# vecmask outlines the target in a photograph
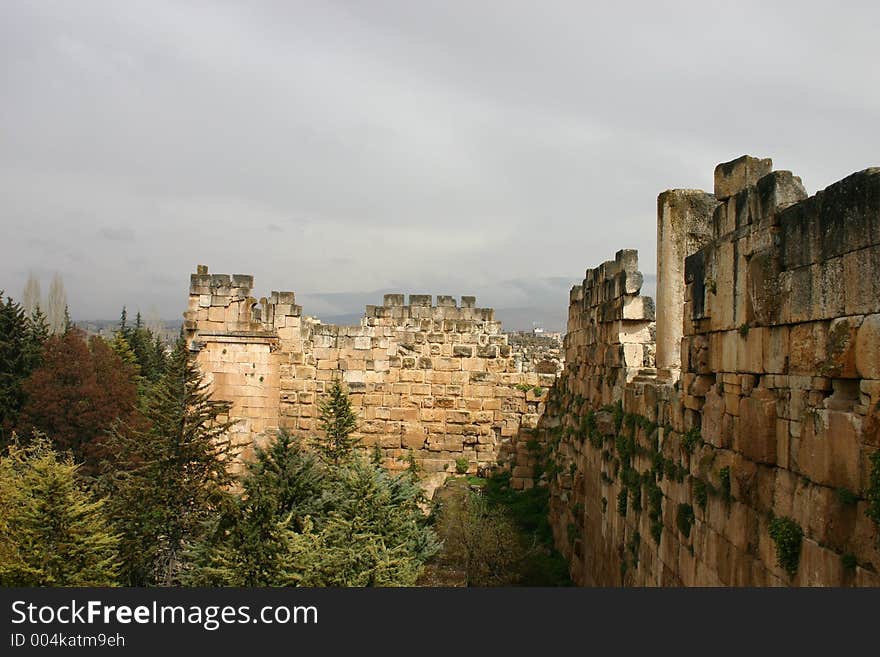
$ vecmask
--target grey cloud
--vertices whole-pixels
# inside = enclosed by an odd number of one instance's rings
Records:
[[[114,228],[102,228],[100,231],[100,235],[107,240],[119,242],[129,242],[135,240],[135,232],[132,228],[126,227],[116,227]]]
[[[412,2],[401,0],[189,4],[160,0],[53,2],[9,0],[0,9],[0,122],[8,127],[0,154],[0,225],[9,256],[0,260],[0,282],[19,295],[29,268],[62,268],[74,317],[114,317],[122,305],[148,298],[164,317],[177,318],[185,306],[188,276],[200,262],[216,271],[252,273],[260,290],[293,288],[299,296],[379,290],[477,295],[486,306],[521,308],[524,299],[549,299],[582,279],[584,270],[611,257],[619,248],[639,248],[644,273],[655,270],[656,194],[672,186],[711,189],[713,166],[746,152],[773,157],[777,168],[792,169],[813,192],[853,171],[878,164],[880,96],[873,65],[880,4],[854,1],[832,11],[820,3],[743,1],[732,11],[726,2],[656,3]],[[362,308],[326,303],[327,312],[358,313]],[[169,280],[144,290],[145,274]],[[86,255],[83,263],[66,256],[77,251]]]

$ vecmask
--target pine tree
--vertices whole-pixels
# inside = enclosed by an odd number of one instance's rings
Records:
[[[352,453],[359,440],[351,436],[357,427],[357,417],[352,408],[350,400],[340,381],[336,378],[333,382],[327,398],[321,404],[319,410],[319,425],[325,436],[314,441],[314,446],[327,461],[338,464]]]
[[[69,311],[69,307],[66,303],[64,307],[63,320],[63,325],[64,327],[63,332],[66,333],[76,326],[72,321]]]
[[[0,446],[8,444],[12,430],[15,426],[20,412],[25,400],[25,394],[22,385],[39,361],[39,351],[35,348],[30,324],[21,306],[8,296],[3,303],[3,291],[0,289]]]
[[[0,586],[108,586],[116,584],[119,566],[117,549],[120,538],[113,533],[103,512],[104,500],[96,501],[82,488],[76,476],[76,467],[69,458],[60,460],[45,437],[39,435],[28,447],[12,445],[0,461],[0,541]]]
[[[123,579],[129,585],[172,585],[179,582],[184,552],[204,534],[207,523],[230,502],[228,488],[232,480],[227,467],[235,452],[227,433],[234,423],[227,419],[231,404],[213,400],[197,366],[181,339],[171,355],[166,373],[149,394],[144,410],[148,426],[120,426],[111,439],[112,461],[107,462],[101,488],[110,492],[113,515],[123,535],[121,549],[124,560]]]
[[[167,364],[167,357],[166,348],[159,333],[154,333],[153,342],[154,361],[159,378],[164,374]]]
[[[119,356],[122,361],[131,367],[132,371],[139,375],[140,369],[137,358],[133,350],[121,331],[114,332],[113,339],[108,343],[112,350]]]
[[[212,524],[211,530],[189,554],[190,564],[184,582],[195,585],[256,586],[394,586],[414,584],[425,561],[438,550],[438,542],[421,507],[424,497],[418,482],[407,472],[393,476],[358,454],[350,454],[337,465],[317,458],[283,432],[264,450],[257,450],[256,460],[248,464],[237,502]]]
[[[123,337],[128,338],[127,315],[127,311],[125,306],[123,306],[121,311],[119,324],[117,330],[118,333],[122,334]]]
[[[36,305],[34,311],[28,320],[28,339],[29,359],[33,368],[39,367],[42,362],[42,354],[45,344],[49,337],[49,328],[44,315],[39,305]]]
[[[296,533],[311,525],[310,516],[320,515],[329,501],[323,468],[313,453],[306,450],[286,432],[280,432],[266,448],[257,448],[254,460],[247,463],[245,474],[240,482],[242,493],[231,506],[212,523],[211,529],[188,555],[189,566],[183,578],[186,584],[217,586],[278,586],[295,582],[298,565],[294,557]]]

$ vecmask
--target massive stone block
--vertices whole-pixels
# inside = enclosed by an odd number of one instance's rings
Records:
[[[657,299],[659,311],[657,318],[656,341],[656,364],[658,369],[669,372],[676,379],[681,366],[680,344],[683,333],[683,304],[685,296],[685,259],[703,248],[712,239],[712,218],[717,203],[714,196],[699,190],[669,190],[659,195],[657,203]],[[692,294],[703,304],[701,288]],[[702,286],[702,279],[697,284]]]
[[[775,464],[777,459],[776,412],[776,396],[770,390],[758,389],[753,392],[751,396],[742,398],[739,407],[739,430],[735,443],[735,448],[752,461],[760,463]]]
[[[716,166],[714,176],[714,195],[720,201],[729,198],[747,187],[755,185],[759,179],[771,172],[772,166],[772,160],[768,158],[761,159],[745,155],[736,159]]]

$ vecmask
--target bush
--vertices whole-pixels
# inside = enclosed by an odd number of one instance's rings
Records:
[[[719,476],[721,487],[721,495],[725,502],[729,502],[732,498],[731,491],[730,467],[725,465],[719,472]]]
[[[456,473],[462,475],[467,473],[469,468],[469,463],[468,459],[464,457],[461,457],[456,459],[455,463]]]
[[[688,504],[679,504],[677,508],[676,517],[676,524],[679,530],[685,538],[689,538],[692,526],[695,520],[693,507]]]
[[[786,517],[775,518],[770,522],[769,531],[770,536],[776,545],[777,562],[791,577],[797,572],[803,536],[803,530],[793,519]]]
[[[701,509],[705,510],[708,498],[708,492],[706,483],[702,479],[696,478],[694,481],[693,492],[694,500]]]

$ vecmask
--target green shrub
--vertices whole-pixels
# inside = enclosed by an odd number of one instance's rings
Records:
[[[732,499],[731,494],[730,466],[724,466],[719,472],[719,476],[721,487],[721,495],[725,502],[728,502]]]
[[[687,538],[690,536],[691,528],[695,520],[693,507],[688,504],[679,504],[677,508],[676,517],[676,524],[680,532]]]
[[[627,513],[628,499],[628,491],[626,487],[623,487],[619,493],[617,499],[617,510],[619,514],[623,517],[625,517]]]
[[[696,478],[694,479],[693,496],[695,501],[700,508],[705,510],[707,504],[708,494],[706,483],[702,479]]]
[[[638,531],[635,531],[632,535],[627,545],[627,548],[632,558],[633,566],[634,568],[638,567],[639,559],[639,550],[641,541],[641,537]]]
[[[772,520],[769,527],[769,533],[776,546],[777,562],[791,577],[797,572],[803,537],[803,530],[793,519],[786,517],[779,517]]]
[[[682,437],[682,446],[688,454],[693,454],[697,446],[699,446],[702,442],[700,431],[699,427],[693,427]]]
[[[840,503],[846,506],[852,506],[856,505],[858,501],[858,497],[855,493],[850,490],[846,488],[838,488],[837,491],[837,496]]]
[[[866,492],[866,497],[868,504],[866,511],[867,516],[880,528],[880,451],[873,454],[870,458],[872,465],[868,488]],[[880,543],[880,531],[878,531],[878,543]]]
[[[469,467],[469,460],[465,457],[461,457],[456,459],[455,466],[457,474],[467,474]]]

